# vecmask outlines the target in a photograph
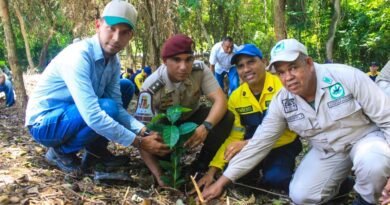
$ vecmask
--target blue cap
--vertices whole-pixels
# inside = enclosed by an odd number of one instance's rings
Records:
[[[242,55],[255,56],[259,57],[261,60],[263,57],[261,50],[258,48],[253,44],[244,44],[241,49],[236,52],[233,56],[231,60],[231,63],[232,65],[237,63],[238,56]]]
[[[147,66],[145,68],[144,66],[144,71],[148,76],[151,75],[152,72],[151,67]]]

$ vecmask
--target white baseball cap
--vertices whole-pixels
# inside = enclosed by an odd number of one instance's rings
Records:
[[[104,11],[103,9],[102,17],[108,25],[113,26],[122,23],[128,24],[133,30],[135,29],[137,20],[137,14],[138,14],[134,6],[131,4],[127,2],[120,0],[113,0],[105,6]]]
[[[273,63],[281,61],[286,62],[290,62],[295,61],[298,57],[300,53],[302,53],[306,55],[308,55],[307,48],[301,43],[295,39],[284,39],[280,41],[276,43],[276,44],[272,49],[270,54],[271,58],[270,63],[267,69],[269,70],[273,70],[274,72],[274,68]]]

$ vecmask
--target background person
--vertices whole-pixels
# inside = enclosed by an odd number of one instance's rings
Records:
[[[229,85],[228,96],[239,86],[239,79],[236,68],[230,63],[235,51],[239,48],[234,44],[232,37],[225,37],[222,41],[217,43],[212,47],[209,59],[210,64],[210,68],[215,75],[215,77],[222,90],[224,90],[224,79],[227,74],[229,81]]]
[[[138,96],[140,89],[141,91],[142,85],[147,77],[151,75],[152,71],[151,67],[147,66],[145,66],[140,73],[137,74],[134,79],[134,82],[136,86],[136,92]]]
[[[5,94],[6,101],[5,102],[6,107],[10,107],[10,106],[14,105],[15,101],[13,85],[11,80],[8,77],[2,70],[2,68],[0,68],[0,93],[4,92]]]
[[[367,74],[375,83],[376,77],[381,73],[378,70],[379,66],[380,65],[376,62],[371,62],[369,69],[371,71],[367,72]]]

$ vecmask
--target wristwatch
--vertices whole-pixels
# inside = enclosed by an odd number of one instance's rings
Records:
[[[149,133],[152,132],[148,129],[146,129],[143,134],[142,137],[145,137],[151,134]]]
[[[212,123],[208,122],[209,121],[205,121],[202,123],[208,132],[210,132],[211,131],[213,127]]]

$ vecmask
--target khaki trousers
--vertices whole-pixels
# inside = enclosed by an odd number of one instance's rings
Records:
[[[340,185],[349,174],[352,169],[355,172],[356,180],[354,187],[355,191],[368,202],[372,203],[376,203],[387,180],[390,175],[390,148],[384,137],[383,132],[377,131],[370,133],[354,144],[349,152],[337,153],[328,158],[320,158],[324,156],[320,150],[313,148],[308,152],[298,167],[290,184],[290,197],[295,204],[320,204],[333,198],[338,192]]]

